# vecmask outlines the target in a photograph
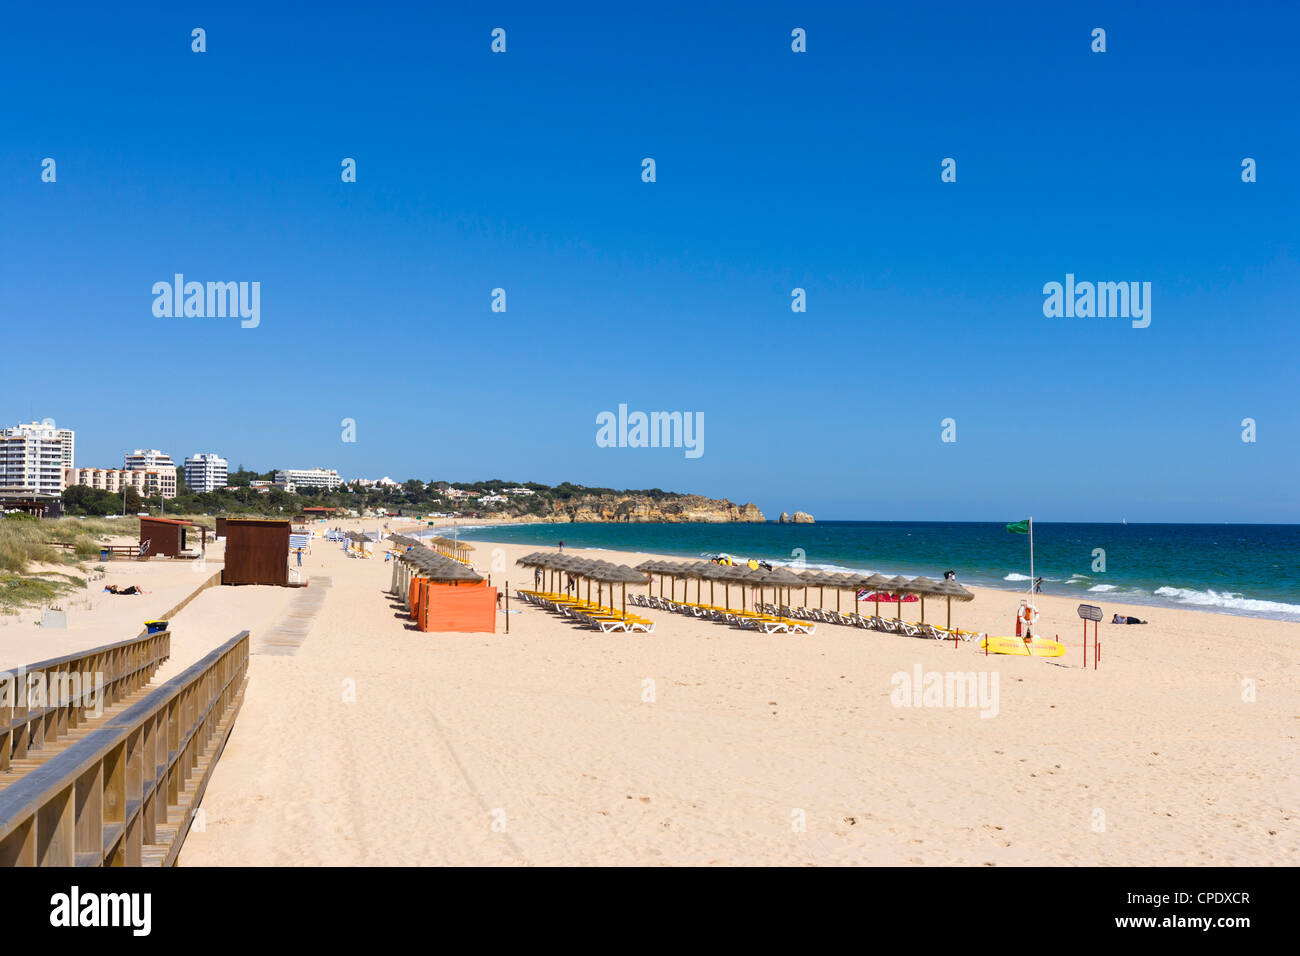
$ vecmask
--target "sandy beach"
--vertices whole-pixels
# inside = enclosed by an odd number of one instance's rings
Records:
[[[1134,628],[1101,624],[1102,667],[1082,669],[1081,629],[1072,600],[1040,595],[1040,634],[1059,635],[1068,653],[1054,660],[983,655],[972,643],[955,645],[820,623],[812,636],[763,635],[656,610],[653,635],[603,635],[512,599],[509,633],[466,635],[418,633],[386,593],[392,568],[382,560],[349,560],[338,545],[321,541],[305,562],[310,577],[331,584],[300,648],[292,655],[254,654],[246,702],[206,795],[204,829],[192,831],[180,858],[183,865],[517,864],[788,865],[1261,865],[1297,862],[1297,637],[1295,624],[1192,611],[1104,604],[1104,612],[1137,613],[1152,623]],[[236,627],[268,628],[310,589],[214,588],[176,616],[176,640],[219,643]],[[971,671],[997,681],[995,717],[970,707],[899,707],[891,699],[897,675]],[[982,589],[953,615],[962,627],[1009,634],[1020,594]],[[476,565],[497,584],[531,585],[532,571],[513,565],[530,547],[476,543]],[[647,555],[598,552],[600,557],[635,565]]]

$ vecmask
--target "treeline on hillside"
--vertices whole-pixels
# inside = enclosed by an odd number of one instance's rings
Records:
[[[547,516],[559,505],[587,496],[634,496],[656,501],[681,497],[680,493],[660,489],[626,490],[585,486],[568,482],[553,486],[535,482],[512,482],[499,479],[471,482],[450,482],[437,479],[426,484],[413,478],[397,486],[363,486],[355,482],[334,490],[302,488],[291,494],[278,488],[254,489],[250,482],[272,480],[275,472],[257,473],[240,466],[227,480],[233,489],[197,494],[184,484],[183,469],[178,469],[177,497],[163,501],[158,495],[142,496],[133,488],[127,488],[124,495],[75,485],[65,490],[63,500],[66,514],[91,516],[161,510],[175,514],[263,514],[296,513],[308,505],[358,511],[436,512],[488,514],[507,516]],[[524,488],[533,493],[506,495],[507,501],[479,504],[479,497],[502,494],[509,488]],[[470,495],[454,497],[448,493],[452,487]]]

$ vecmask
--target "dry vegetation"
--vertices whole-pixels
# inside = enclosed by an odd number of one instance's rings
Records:
[[[41,520],[23,516],[9,515],[0,520],[0,608],[8,609],[46,604],[63,594],[85,586],[85,578],[71,572],[75,570],[87,574],[86,561],[98,558],[100,545],[117,536],[126,535],[134,537],[138,534],[138,521],[133,518],[116,520],[67,518],[54,520]],[[49,569],[35,570],[34,566],[71,565],[68,572]],[[72,549],[53,547],[49,542],[72,544]]]

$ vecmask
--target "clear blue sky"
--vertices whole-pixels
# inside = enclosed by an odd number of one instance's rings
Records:
[[[131,447],[217,452],[253,468],[333,466],[347,477],[500,478],[691,491],[831,518],[1297,522],[1297,364],[1300,268],[1300,126],[1296,123],[1300,21],[1294,4],[1031,4],[994,10],[975,4],[619,4],[297,4],[291,13],[254,3],[103,5],[11,5],[0,38],[0,300],[6,357],[0,395],[3,422],[49,417],[78,431],[78,464],[116,466]],[[261,282],[261,327],[244,330],[232,319],[155,319],[151,286],[178,271],[195,280]],[[1044,318],[1042,285],[1070,272],[1082,279],[1153,283],[1152,320]],[[704,412],[705,450],[597,448],[595,415],[618,407]],[[958,183],[940,183],[942,158],[958,159]],[[507,54],[489,52],[492,28],[507,29]],[[357,158],[358,183],[340,182],[342,158]],[[808,313],[791,313],[790,290],[807,289]],[[808,53],[790,52],[791,28],[807,30]],[[191,28],[207,29],[207,53],[190,52]],[[1241,183],[1242,158],[1258,160],[1258,183]],[[490,312],[492,288],[507,289],[508,312]],[[1090,52],[1092,28],[1107,29],[1107,53]],[[641,182],[641,158],[656,158],[658,182]],[[40,182],[42,158],[57,160],[57,183]],[[357,443],[340,441],[342,418],[357,420]],[[1244,417],[1258,421],[1258,442],[1240,441]],[[957,443],[939,441],[945,417],[957,420]]]

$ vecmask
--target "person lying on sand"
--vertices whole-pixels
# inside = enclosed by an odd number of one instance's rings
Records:
[[[149,593],[134,585],[129,586],[125,588],[120,588],[116,585],[108,585],[103,590],[111,594],[128,595],[146,594]]]
[[[1148,622],[1137,618],[1115,614],[1111,623],[1116,624],[1144,624]]]

